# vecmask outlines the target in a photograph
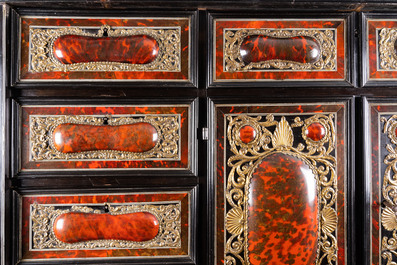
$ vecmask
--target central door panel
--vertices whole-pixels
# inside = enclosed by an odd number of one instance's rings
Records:
[[[345,186],[344,182],[346,166],[345,158],[346,112],[346,102],[334,103],[302,104],[285,104],[215,105],[216,136],[216,232],[216,264],[241,264],[245,265],[274,264],[345,264]]]

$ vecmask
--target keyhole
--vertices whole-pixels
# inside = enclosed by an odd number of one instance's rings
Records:
[[[108,36],[108,30],[109,29],[105,28],[103,30],[103,36],[106,37]]]
[[[109,213],[109,207],[106,203],[104,207],[104,212],[107,213]]]

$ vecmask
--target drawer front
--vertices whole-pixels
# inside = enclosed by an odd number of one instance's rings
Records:
[[[191,192],[169,192],[165,193],[117,194],[85,194],[21,196],[21,202],[22,210],[21,245],[22,260],[81,259],[100,258],[146,258],[159,256],[168,257],[189,256],[190,227]]]
[[[191,30],[191,17],[171,18],[126,18],[122,19],[110,18],[91,18],[21,17],[20,81],[81,81],[88,80],[93,81],[114,80],[137,81],[190,81],[190,58],[191,48],[190,38]]]
[[[346,21],[342,19],[326,20],[294,20],[290,19],[280,20],[269,20],[261,19],[253,20],[248,19],[214,19],[214,28],[213,81],[218,82],[236,81],[241,82],[258,82],[284,80],[290,81],[317,80],[346,80],[346,50],[345,27]]]
[[[22,120],[20,128],[21,132],[21,171],[71,170],[128,169],[128,170],[145,169],[192,170],[192,141],[192,105],[187,105],[161,106],[21,106],[21,112]]]
[[[387,80],[395,80],[397,77],[397,54],[396,50],[397,30],[397,20],[393,19],[370,18],[366,20],[367,34],[366,42],[364,47],[367,47],[367,54],[365,54],[368,64],[365,75],[366,75],[368,80],[378,81]]]
[[[217,124],[216,131],[217,149],[216,218],[216,264],[314,264],[322,264],[321,260],[326,260],[345,265],[345,189],[346,153],[345,102],[328,104],[324,103],[313,104],[241,105],[220,105],[215,107]]]

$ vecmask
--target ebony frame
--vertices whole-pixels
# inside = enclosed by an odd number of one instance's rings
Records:
[[[5,225],[9,221],[6,221],[6,200],[9,196],[6,193],[6,180],[7,176],[6,159],[5,153],[7,148],[6,143],[6,87],[6,78],[5,80],[6,74],[5,63],[6,59],[5,55],[6,43],[5,45],[6,35],[6,21],[7,9],[5,5],[0,5],[2,11],[0,15],[0,36],[1,34],[0,47],[1,50],[0,55],[0,99],[0,142],[2,146],[0,149],[0,197],[0,264],[6,264],[7,259],[5,245],[5,239],[10,236],[6,234]]]

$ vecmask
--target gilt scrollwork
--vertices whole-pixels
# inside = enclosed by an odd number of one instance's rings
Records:
[[[147,212],[153,214],[159,222],[159,232],[156,237],[150,240],[141,242],[108,239],[106,240],[94,240],[71,243],[66,243],[59,240],[54,233],[54,223],[57,217],[65,213],[74,212],[78,212],[100,214],[104,212],[87,206],[76,205],[65,207],[41,204],[31,204],[31,239],[32,249],[37,250],[53,250],[57,249],[61,250],[82,249],[116,249],[120,248],[137,249],[164,248],[177,248],[181,247],[181,207],[180,203],[173,203],[171,204],[137,204],[123,205],[101,204],[108,209],[108,213],[112,215],[119,215],[140,212]]]
[[[243,114],[237,116],[227,115],[227,141],[232,155],[227,159],[228,173],[225,185],[225,239],[224,257],[226,265],[234,265],[238,264],[247,265],[251,264],[249,260],[248,239],[248,206],[249,201],[248,192],[252,176],[258,164],[272,154],[281,153],[297,157],[304,161],[313,171],[317,185],[318,213],[319,230],[318,235],[316,264],[337,264],[337,242],[336,231],[338,222],[337,213],[337,183],[335,146],[336,142],[334,119],[334,114],[318,114],[303,118],[298,116],[294,118],[282,116],[277,118],[272,114],[265,116],[251,116]],[[321,124],[324,129],[324,135],[320,140],[314,141],[305,136],[307,127],[312,123]],[[250,142],[242,141],[240,131],[245,126],[251,126],[255,131],[255,136]],[[299,142],[294,139],[294,135],[302,135]]]
[[[389,118],[381,117],[380,121],[384,123],[383,132],[389,138],[391,143],[386,144],[387,153],[383,161],[386,167],[383,177],[382,190],[383,203],[384,207],[381,208],[381,221],[383,229],[381,233],[382,239],[381,244],[382,257],[386,262],[387,265],[395,265],[397,260],[397,215],[396,217],[397,209],[397,137],[396,133],[397,125],[397,115],[393,115]]]
[[[224,31],[224,72],[230,72],[245,71],[266,69],[271,70],[297,70],[316,71],[320,70],[335,71],[337,62],[337,50],[335,42],[335,30],[327,29],[245,29],[229,29]],[[290,38],[300,36],[312,37],[320,44],[320,59],[311,63],[302,63],[293,61],[276,59],[259,62],[252,62],[248,64],[245,64],[240,53],[240,48],[242,43],[246,37],[253,35],[259,35],[277,38]]]
[[[379,32],[379,47],[378,45],[379,58],[378,67],[383,70],[396,70],[397,68],[397,56],[395,48],[395,44],[397,39],[397,29],[395,28],[382,28]]]
[[[180,153],[180,119],[179,115],[170,115],[157,115],[156,116],[148,115],[142,117],[120,116],[102,116],[68,115],[30,116],[29,126],[30,130],[30,161],[36,161],[69,160],[110,160],[108,159],[127,160],[160,159],[170,159],[175,160],[179,159]],[[145,152],[132,152],[112,150],[100,150],[71,153],[63,153],[56,149],[53,142],[53,132],[58,125],[63,124],[103,125],[106,118],[107,126],[114,126],[144,122],[153,125],[157,132],[157,142],[155,147]]]
[[[66,72],[75,71],[168,71],[171,72],[180,71],[181,57],[181,37],[180,28],[164,28],[164,29],[144,27],[127,29],[119,28],[112,29],[109,25],[103,25],[95,34],[86,29],[79,27],[71,27],[49,28],[50,29],[30,27],[30,41],[29,52],[30,58],[29,71],[34,72],[45,72],[62,71]],[[103,37],[105,31],[108,37],[115,37],[139,35],[146,35],[154,38],[157,42],[159,46],[159,53],[154,61],[146,64],[136,64],[113,62],[90,62],[67,64],[63,64],[54,57],[53,50],[53,46],[56,39],[61,36],[66,35],[72,35],[96,37]]]

